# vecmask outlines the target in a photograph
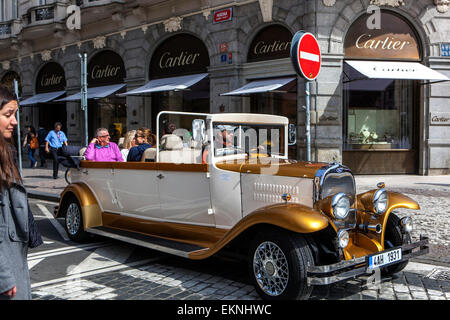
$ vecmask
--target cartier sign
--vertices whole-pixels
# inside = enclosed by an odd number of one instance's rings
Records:
[[[408,22],[398,15],[390,12],[382,11],[381,16],[381,29],[369,29],[367,25],[367,20],[370,16],[365,14],[359,18],[353,23],[348,32],[345,41],[345,57],[357,59],[380,59],[387,60],[391,59],[400,60],[417,61],[421,61],[420,46],[420,42],[415,32]]]
[[[105,85],[109,85],[114,84],[123,83],[126,76],[124,64],[122,58],[116,53],[110,50],[106,50],[99,53],[92,58],[88,65],[88,85],[92,87]]]
[[[260,31],[255,37],[251,43],[248,53],[247,61],[250,62],[261,61],[273,59],[288,58],[290,55],[290,49],[292,37],[292,33],[287,29],[280,25],[271,25]]]
[[[209,55],[205,46],[201,40],[189,34],[179,34],[169,38],[158,47],[152,57],[150,65],[150,77],[151,79],[168,77],[176,75],[199,73],[207,72],[207,68],[209,65]]]
[[[54,62],[49,62],[42,68],[38,74],[36,81],[36,93],[41,93],[65,90],[66,83],[64,70],[58,63]]]
[[[162,69],[178,67],[181,67],[189,65],[193,65],[195,64],[197,59],[200,55],[200,53],[190,53],[186,51],[182,51],[178,56],[172,56],[171,52],[166,52],[162,55],[160,60],[159,63],[159,67]]]
[[[430,124],[435,125],[450,125],[450,113],[446,112],[438,112],[434,113],[431,113],[430,116]]]

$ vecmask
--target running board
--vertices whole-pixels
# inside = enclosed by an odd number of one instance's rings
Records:
[[[159,251],[182,257],[189,258],[189,254],[195,251],[202,250],[207,248],[185,243],[165,239],[122,230],[103,227],[96,227],[92,228],[88,228],[86,232],[122,241],[140,246]]]

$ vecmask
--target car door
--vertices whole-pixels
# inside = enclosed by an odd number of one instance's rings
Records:
[[[193,224],[205,226],[215,226],[214,214],[211,208],[208,168],[207,164],[186,164],[164,163],[158,163],[159,167],[159,192],[161,204],[161,217],[164,221],[180,223]]]
[[[97,163],[92,163],[86,162],[81,170],[80,178],[80,182],[85,183],[93,192],[99,203],[99,204],[103,211],[112,212],[117,212],[118,208],[115,197],[113,169],[107,164]]]
[[[156,163],[127,162],[116,164],[116,168],[114,171],[114,190],[118,210],[121,214],[128,215],[133,217],[146,219],[147,218],[159,220],[161,216],[160,213],[160,205],[158,183],[158,172]]]

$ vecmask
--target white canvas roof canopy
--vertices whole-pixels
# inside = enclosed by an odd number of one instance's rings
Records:
[[[143,95],[150,94],[154,92],[185,90],[194,85],[208,76],[208,73],[201,73],[203,74],[188,75],[184,76],[172,77],[152,80],[143,86],[138,88],[119,95],[119,96],[136,95]]]
[[[242,87],[229,92],[221,94],[221,96],[236,96],[252,94],[259,93],[270,92],[275,91],[283,87],[296,79],[295,77],[290,77],[288,78],[279,78],[262,80],[258,80],[252,81]]]
[[[88,88],[87,93],[87,98],[90,99],[101,99],[109,96],[115,93],[121,89],[126,85],[124,84],[117,84],[113,85],[103,86]],[[77,92],[77,93],[69,96],[65,98],[57,100],[55,101],[80,101],[81,99],[81,92]]]
[[[386,61],[374,61],[366,60],[368,61],[356,60],[346,60],[345,62],[354,69],[364,76],[370,79],[392,79],[415,80],[446,81],[450,80],[448,77],[440,73],[417,62],[408,62]],[[358,81],[362,79],[354,79]]]
[[[41,103],[45,103],[50,102],[66,93],[67,92],[63,90],[63,91],[50,92],[37,94],[20,102],[21,107],[22,106],[27,106],[36,104]]]

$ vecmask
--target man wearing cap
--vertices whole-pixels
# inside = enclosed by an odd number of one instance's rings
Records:
[[[216,149],[221,148],[229,148],[233,146],[234,131],[232,126],[219,125],[215,128],[219,131],[216,134],[215,141]],[[202,156],[202,162],[203,164],[207,163],[208,158],[209,154],[209,146],[204,149]]]

